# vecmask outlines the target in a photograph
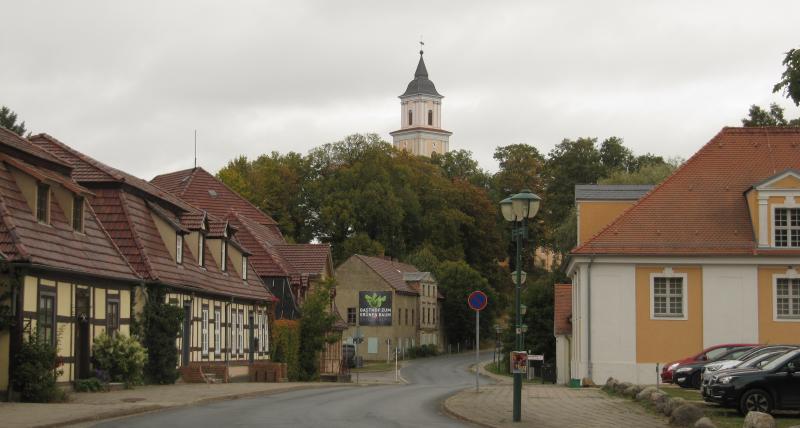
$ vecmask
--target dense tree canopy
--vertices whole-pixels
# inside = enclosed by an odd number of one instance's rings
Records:
[[[779,82],[774,85],[773,92],[783,91],[785,96],[793,101],[796,106],[800,106],[800,49],[790,49],[786,54],[782,64],[786,67]]]
[[[18,117],[16,113],[12,111],[6,106],[2,106],[0,109],[0,126],[4,127],[9,130],[21,136],[25,136],[26,131],[25,123],[24,121],[17,123]]]

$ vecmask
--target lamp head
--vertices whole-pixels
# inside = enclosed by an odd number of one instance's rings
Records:
[[[533,193],[528,189],[524,189],[519,193],[514,195],[510,198],[512,203],[512,210],[514,214],[518,219],[533,218],[538,211],[541,200],[539,196]]]
[[[511,222],[516,220],[513,209],[512,204],[512,200],[510,197],[505,199],[500,202],[501,212],[505,220]]]

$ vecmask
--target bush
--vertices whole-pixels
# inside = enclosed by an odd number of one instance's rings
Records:
[[[434,345],[430,344],[428,345],[422,345],[418,347],[411,347],[407,349],[406,354],[409,358],[420,358],[438,355],[438,348]]]
[[[94,339],[93,353],[96,367],[107,372],[112,381],[123,382],[128,386],[140,384],[143,376],[143,369],[147,359],[147,354],[144,348],[135,338],[122,334],[116,334],[112,336],[102,334]]]
[[[179,352],[176,346],[176,341],[183,319],[183,310],[179,307],[167,304],[165,300],[166,296],[166,289],[152,284],[148,289],[148,294],[142,315],[142,320],[138,327],[144,333],[143,344],[147,350],[147,359],[144,372],[148,382],[158,384],[172,384],[177,380],[180,374],[177,367]]]
[[[97,378],[93,377],[92,378],[76,380],[74,388],[76,392],[96,392],[101,391],[106,389],[104,382]]]
[[[273,351],[272,360],[276,362],[287,363],[288,379],[294,381],[299,379],[299,360],[300,338],[300,326],[297,321],[289,320],[275,320],[272,331],[273,337],[272,343],[273,345]]]
[[[57,347],[42,339],[39,334],[34,333],[25,339],[16,355],[14,368],[12,374],[14,388],[20,392],[22,401],[44,403],[63,399],[63,391],[56,386],[57,377],[63,372],[59,369],[61,362],[57,355]]]

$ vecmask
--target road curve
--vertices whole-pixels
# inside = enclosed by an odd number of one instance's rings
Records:
[[[210,427],[307,427],[342,428],[437,427],[457,427],[465,425],[443,414],[440,409],[441,401],[456,392],[474,385],[474,374],[465,370],[474,360],[474,354],[460,354],[411,361],[400,373],[410,384],[331,388],[295,391],[254,398],[226,401],[199,406],[187,407],[105,422],[96,426],[103,427],[185,427],[193,428]]]

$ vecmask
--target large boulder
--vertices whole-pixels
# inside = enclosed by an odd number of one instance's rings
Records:
[[[776,428],[776,422],[774,418],[769,414],[760,412],[750,411],[746,416],[744,421],[743,428]]]
[[[658,391],[658,389],[654,387],[650,386],[641,390],[636,396],[636,400],[639,401],[649,400],[653,393],[659,392]]]
[[[672,412],[679,407],[687,403],[683,398],[677,397],[670,397],[666,402],[663,408],[662,412],[667,416],[671,416]]]
[[[639,388],[635,385],[633,385],[623,390],[623,394],[625,397],[633,399],[637,394],[639,392]]]
[[[680,427],[691,427],[704,416],[703,410],[698,406],[691,404],[682,404],[672,410],[670,418],[670,424]]]
[[[622,383],[617,383],[615,386],[615,392],[619,394],[623,394],[626,389],[632,386],[634,386],[629,382],[620,382]]]
[[[664,408],[669,399],[668,395],[662,392],[654,392],[650,397],[651,402],[652,402],[656,409],[660,413],[664,413]]]
[[[699,420],[695,422],[694,427],[695,428],[717,428],[717,426],[707,417],[703,417],[699,419]]]

